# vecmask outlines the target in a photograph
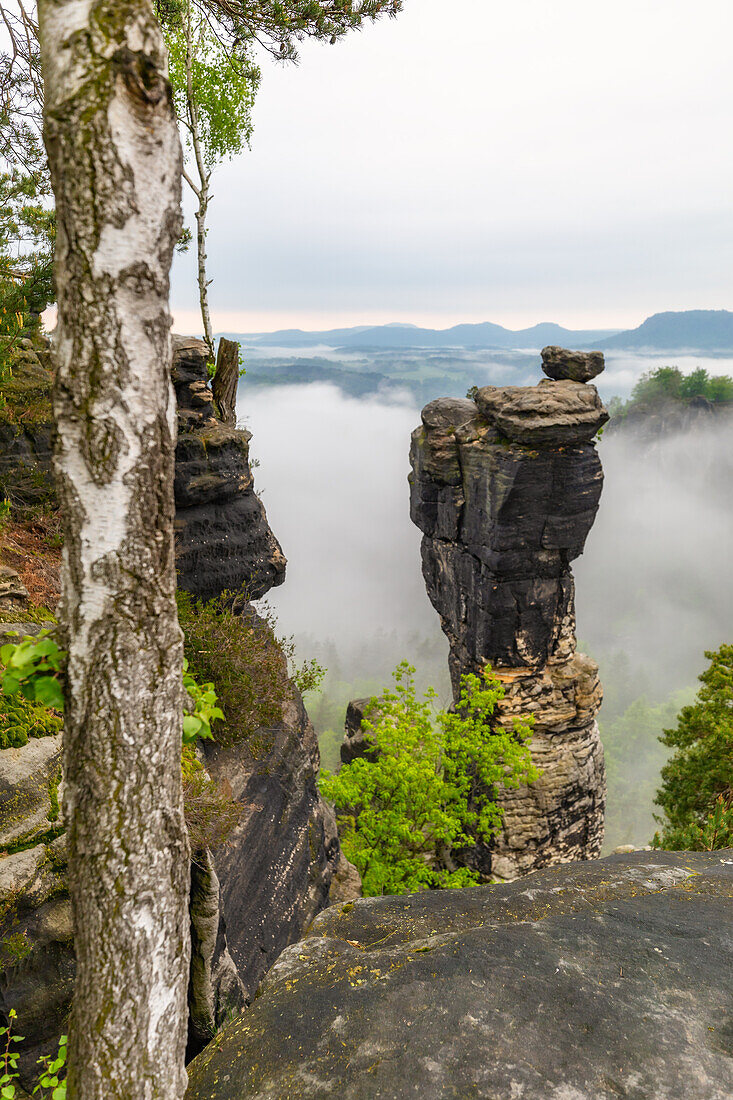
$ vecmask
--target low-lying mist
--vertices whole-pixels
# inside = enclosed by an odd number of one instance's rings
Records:
[[[447,644],[425,592],[420,565],[420,536],[409,520],[409,434],[420,422],[419,410],[410,399],[354,399],[327,384],[248,391],[245,383],[240,391],[239,416],[253,434],[252,454],[260,463],[254,474],[271,523],[289,561],[286,584],[269,595],[284,635],[294,635],[301,657],[315,656],[330,669],[325,701],[314,702],[316,727],[332,730],[324,750],[329,765],[335,763],[346,700],[387,685],[390,670],[404,657],[418,666],[420,683],[433,682],[443,699],[448,699]],[[651,445],[622,432],[606,434],[598,446],[607,476],[600,511],[583,556],[575,564],[579,640],[599,662],[607,696],[600,719],[609,758],[608,844],[647,844],[654,830],[652,799],[664,753],[655,738],[683,702],[689,701],[705,661],[703,652],[733,638],[733,571],[730,566],[733,537],[733,422],[733,417],[707,430],[664,438]],[[730,372],[730,364],[720,363],[717,373]]]

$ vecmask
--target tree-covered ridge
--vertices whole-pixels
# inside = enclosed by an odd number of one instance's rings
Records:
[[[686,403],[696,398],[702,398],[714,404],[733,402],[733,378],[727,375],[710,375],[707,369],[700,367],[685,375],[677,366],[664,366],[644,373],[634,387],[628,402],[615,397],[608,405],[613,418],[622,418],[632,411],[651,411],[667,402]]]

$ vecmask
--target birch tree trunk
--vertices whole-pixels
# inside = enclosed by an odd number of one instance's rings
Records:
[[[69,875],[74,917],[77,974],[70,1042],[69,1096],[75,1100],[173,1100],[183,1095],[188,969],[188,850],[181,790],[182,639],[176,616],[173,529],[175,406],[170,380],[169,268],[180,229],[180,145],[167,81],[164,46],[149,0],[39,0],[45,98],[45,130],[58,216],[56,267],[59,316],[56,346],[56,474],[64,518],[63,593],[60,618],[69,654],[65,724],[65,809],[69,826]]]

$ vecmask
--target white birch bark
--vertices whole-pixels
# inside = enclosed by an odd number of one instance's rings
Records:
[[[45,130],[58,216],[57,283],[59,317],[56,346],[56,474],[64,518],[63,594],[60,617],[69,652],[65,725],[65,810],[69,826],[70,886],[74,915],[77,974],[70,1042],[69,1097],[78,1100],[175,1100],[185,1092],[186,1001],[189,954],[187,906],[189,867],[181,788],[182,640],[176,617],[173,524],[175,405],[170,380],[169,267],[180,228],[181,150],[168,86],[163,42],[149,0],[39,0],[45,98]]]

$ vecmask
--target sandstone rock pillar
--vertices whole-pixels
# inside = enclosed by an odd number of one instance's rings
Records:
[[[511,729],[513,716],[534,716],[532,756],[543,775],[533,785],[499,794],[504,813],[503,832],[488,849],[478,845],[462,857],[487,877],[511,879],[550,864],[597,857],[602,844],[605,801],[604,761],[596,719],[602,696],[596,663],[576,651],[572,561],[581,554],[598,508],[603,482],[602,466],[592,439],[609,418],[594,386],[586,384],[603,369],[603,356],[548,348],[543,351],[543,368],[550,377],[533,387],[487,387],[475,391],[473,400],[440,399],[427,405],[412,440],[411,517],[423,533],[422,562],[428,593],[450,643],[450,668],[455,692],[461,675],[490,665],[507,690],[496,720]]]

